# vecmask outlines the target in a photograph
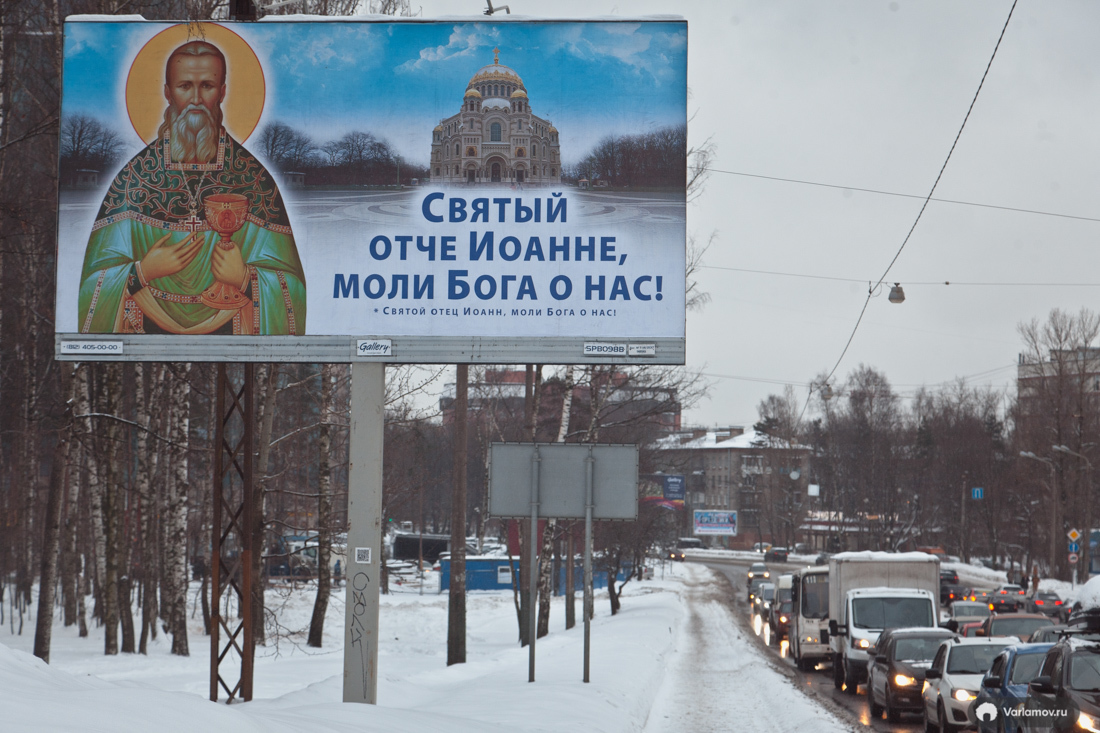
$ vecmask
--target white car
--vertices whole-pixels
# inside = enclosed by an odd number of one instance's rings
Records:
[[[938,730],[942,733],[953,733],[971,725],[969,711],[980,690],[981,680],[1004,647],[1021,642],[1016,637],[955,637],[942,643],[937,651],[930,668],[925,674],[925,682],[922,695],[926,730]]]

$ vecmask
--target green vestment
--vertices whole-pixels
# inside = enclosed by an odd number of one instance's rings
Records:
[[[94,222],[82,269],[79,297],[79,325],[82,333],[210,333],[266,335],[303,335],[306,331],[306,285],[285,205],[270,172],[222,129],[216,158],[208,163],[176,163],[171,160],[167,135],[149,145],[123,167],[113,180]],[[249,206],[243,227],[231,237],[240,248],[249,273],[248,305],[227,322],[228,315],[202,303],[198,296],[216,281],[211,271],[211,257],[219,235],[205,222],[202,202],[209,194],[238,193],[248,197]],[[169,244],[179,243],[195,231],[206,231],[206,244],[188,266],[176,274],[140,284],[135,266],[162,236],[170,234]]]

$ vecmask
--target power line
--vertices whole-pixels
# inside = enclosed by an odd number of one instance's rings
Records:
[[[874,286],[869,287],[867,296],[852,332],[848,339],[840,356],[825,379],[826,383],[831,378],[842,361],[856,334],[876,289],[880,287],[905,248],[929,203],[951,158],[984,84],[1015,9],[1017,0],[1013,0],[1013,4],[1003,27],[970,105],[938,174],[915,219],[899,248]]]
[[[952,199],[946,199],[886,190],[827,183],[802,179],[783,177],[711,168],[711,172],[737,176],[843,190],[914,199],[927,199],[939,203],[944,203],[1039,215],[1076,220],[1094,222],[1100,222],[1100,218],[1016,207]]]
[[[905,280],[905,286],[984,286],[1007,287],[1100,287],[1100,282],[1073,282],[1065,283],[1043,282],[990,282],[941,280],[931,281],[913,281]],[[699,265],[699,269],[708,269],[775,276],[811,279],[853,283],[871,283],[868,279],[851,278],[755,269],[710,265]]]

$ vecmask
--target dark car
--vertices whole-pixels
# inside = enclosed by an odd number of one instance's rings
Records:
[[[764,554],[764,558],[765,562],[786,562],[788,559],[788,549],[785,547],[770,547]]]
[[[977,634],[979,636],[997,637],[1004,636],[1014,636],[1022,640],[1029,639],[1035,631],[1041,628],[1053,625],[1053,621],[1048,617],[1041,614],[999,614],[995,613],[984,621]]]
[[[759,584],[752,597],[752,610],[753,614],[760,616],[763,622],[767,622],[771,609],[772,604],[775,598],[776,588],[775,584],[768,582],[764,582]]]
[[[1051,720],[1052,726],[1043,729],[1059,733],[1100,730],[1100,641],[1095,640],[1100,628],[1094,618],[1077,619],[1082,622],[1052,646],[1045,656],[1037,676],[1029,683],[1024,712],[1046,709],[1056,706],[1064,709],[1066,699],[1080,711],[1073,720]]]
[[[948,584],[959,585],[959,577],[956,571],[947,569],[940,569],[940,584]]]
[[[1039,591],[1028,602],[1028,611],[1032,613],[1040,613],[1061,618],[1066,607],[1063,601],[1056,593],[1048,591]]]
[[[762,577],[756,577],[750,581],[747,594],[747,599],[751,606],[754,602],[754,600],[759,591],[762,586],[767,585],[774,587],[768,578]]]
[[[779,599],[773,605],[769,618],[769,623],[771,626],[773,643],[778,644],[784,639],[789,639],[790,621],[791,615],[793,608],[793,604],[791,600],[783,600]]]
[[[926,668],[942,642],[954,636],[948,629],[926,628],[889,629],[881,634],[875,646],[875,654],[868,661],[868,695],[872,717],[877,718],[885,712],[887,719],[893,723],[897,723],[902,712],[920,713],[922,708],[921,692]]]
[[[763,563],[753,563],[750,567],[747,573],[747,580],[750,584],[756,578],[770,579],[771,575],[769,568]]]
[[[1060,624],[1041,627],[1035,630],[1027,640],[1030,643],[1038,643],[1055,642],[1061,637],[1062,632],[1070,627]]]
[[[958,584],[940,583],[940,603],[946,605],[958,600],[960,601],[966,598],[966,593],[967,589],[963,586]]]
[[[1004,724],[1026,698],[1028,685],[1037,675],[1047,652],[1052,648],[1053,643],[1028,643],[1008,647],[996,658],[984,678],[975,704],[976,708],[986,703],[991,703],[996,706],[997,714],[992,721],[990,715],[978,716],[978,729],[983,733],[999,733],[1005,730]]]
[[[831,553],[826,552],[818,555],[815,559],[815,565],[819,566],[828,564],[829,558],[831,557]]]
[[[684,550],[679,548],[673,548],[667,549],[667,555],[668,559],[678,561],[684,561],[686,557]]]

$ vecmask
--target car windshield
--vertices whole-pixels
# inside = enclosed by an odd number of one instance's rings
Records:
[[[768,570],[767,566],[763,564],[759,563],[755,563],[750,567],[749,571],[753,573],[767,572]]]
[[[823,574],[812,574],[802,578],[801,609],[801,615],[806,618],[821,619],[828,618],[828,576]]]
[[[1070,689],[1080,691],[1100,691],[1100,650],[1095,648],[1076,652],[1071,656],[1068,679]]]
[[[767,601],[770,601],[774,599],[775,590],[774,587],[770,587],[766,585],[760,588],[759,597],[760,597]]]
[[[1013,664],[1010,677],[1010,684],[1029,684],[1037,675],[1044,658],[1044,654],[1027,654],[1025,655],[1017,655]]]
[[[792,610],[792,603],[790,600],[781,602],[779,607],[780,613],[790,613]]]
[[[958,674],[983,674],[987,671],[998,654],[1005,648],[1006,644],[975,644],[956,647],[951,651],[947,669],[947,673]]]
[[[898,661],[911,662],[919,662],[932,660],[944,637],[923,638],[919,637],[912,638],[899,638],[895,644],[894,659]]]
[[[856,628],[867,629],[881,629],[906,627],[933,626],[932,606],[927,598],[917,597],[907,598],[858,598],[853,601],[852,622]]]
[[[1016,636],[1022,639],[1030,637],[1033,632],[1041,627],[1053,625],[1053,621],[1048,618],[1023,618],[1001,617],[993,620],[990,625],[990,636]]]

